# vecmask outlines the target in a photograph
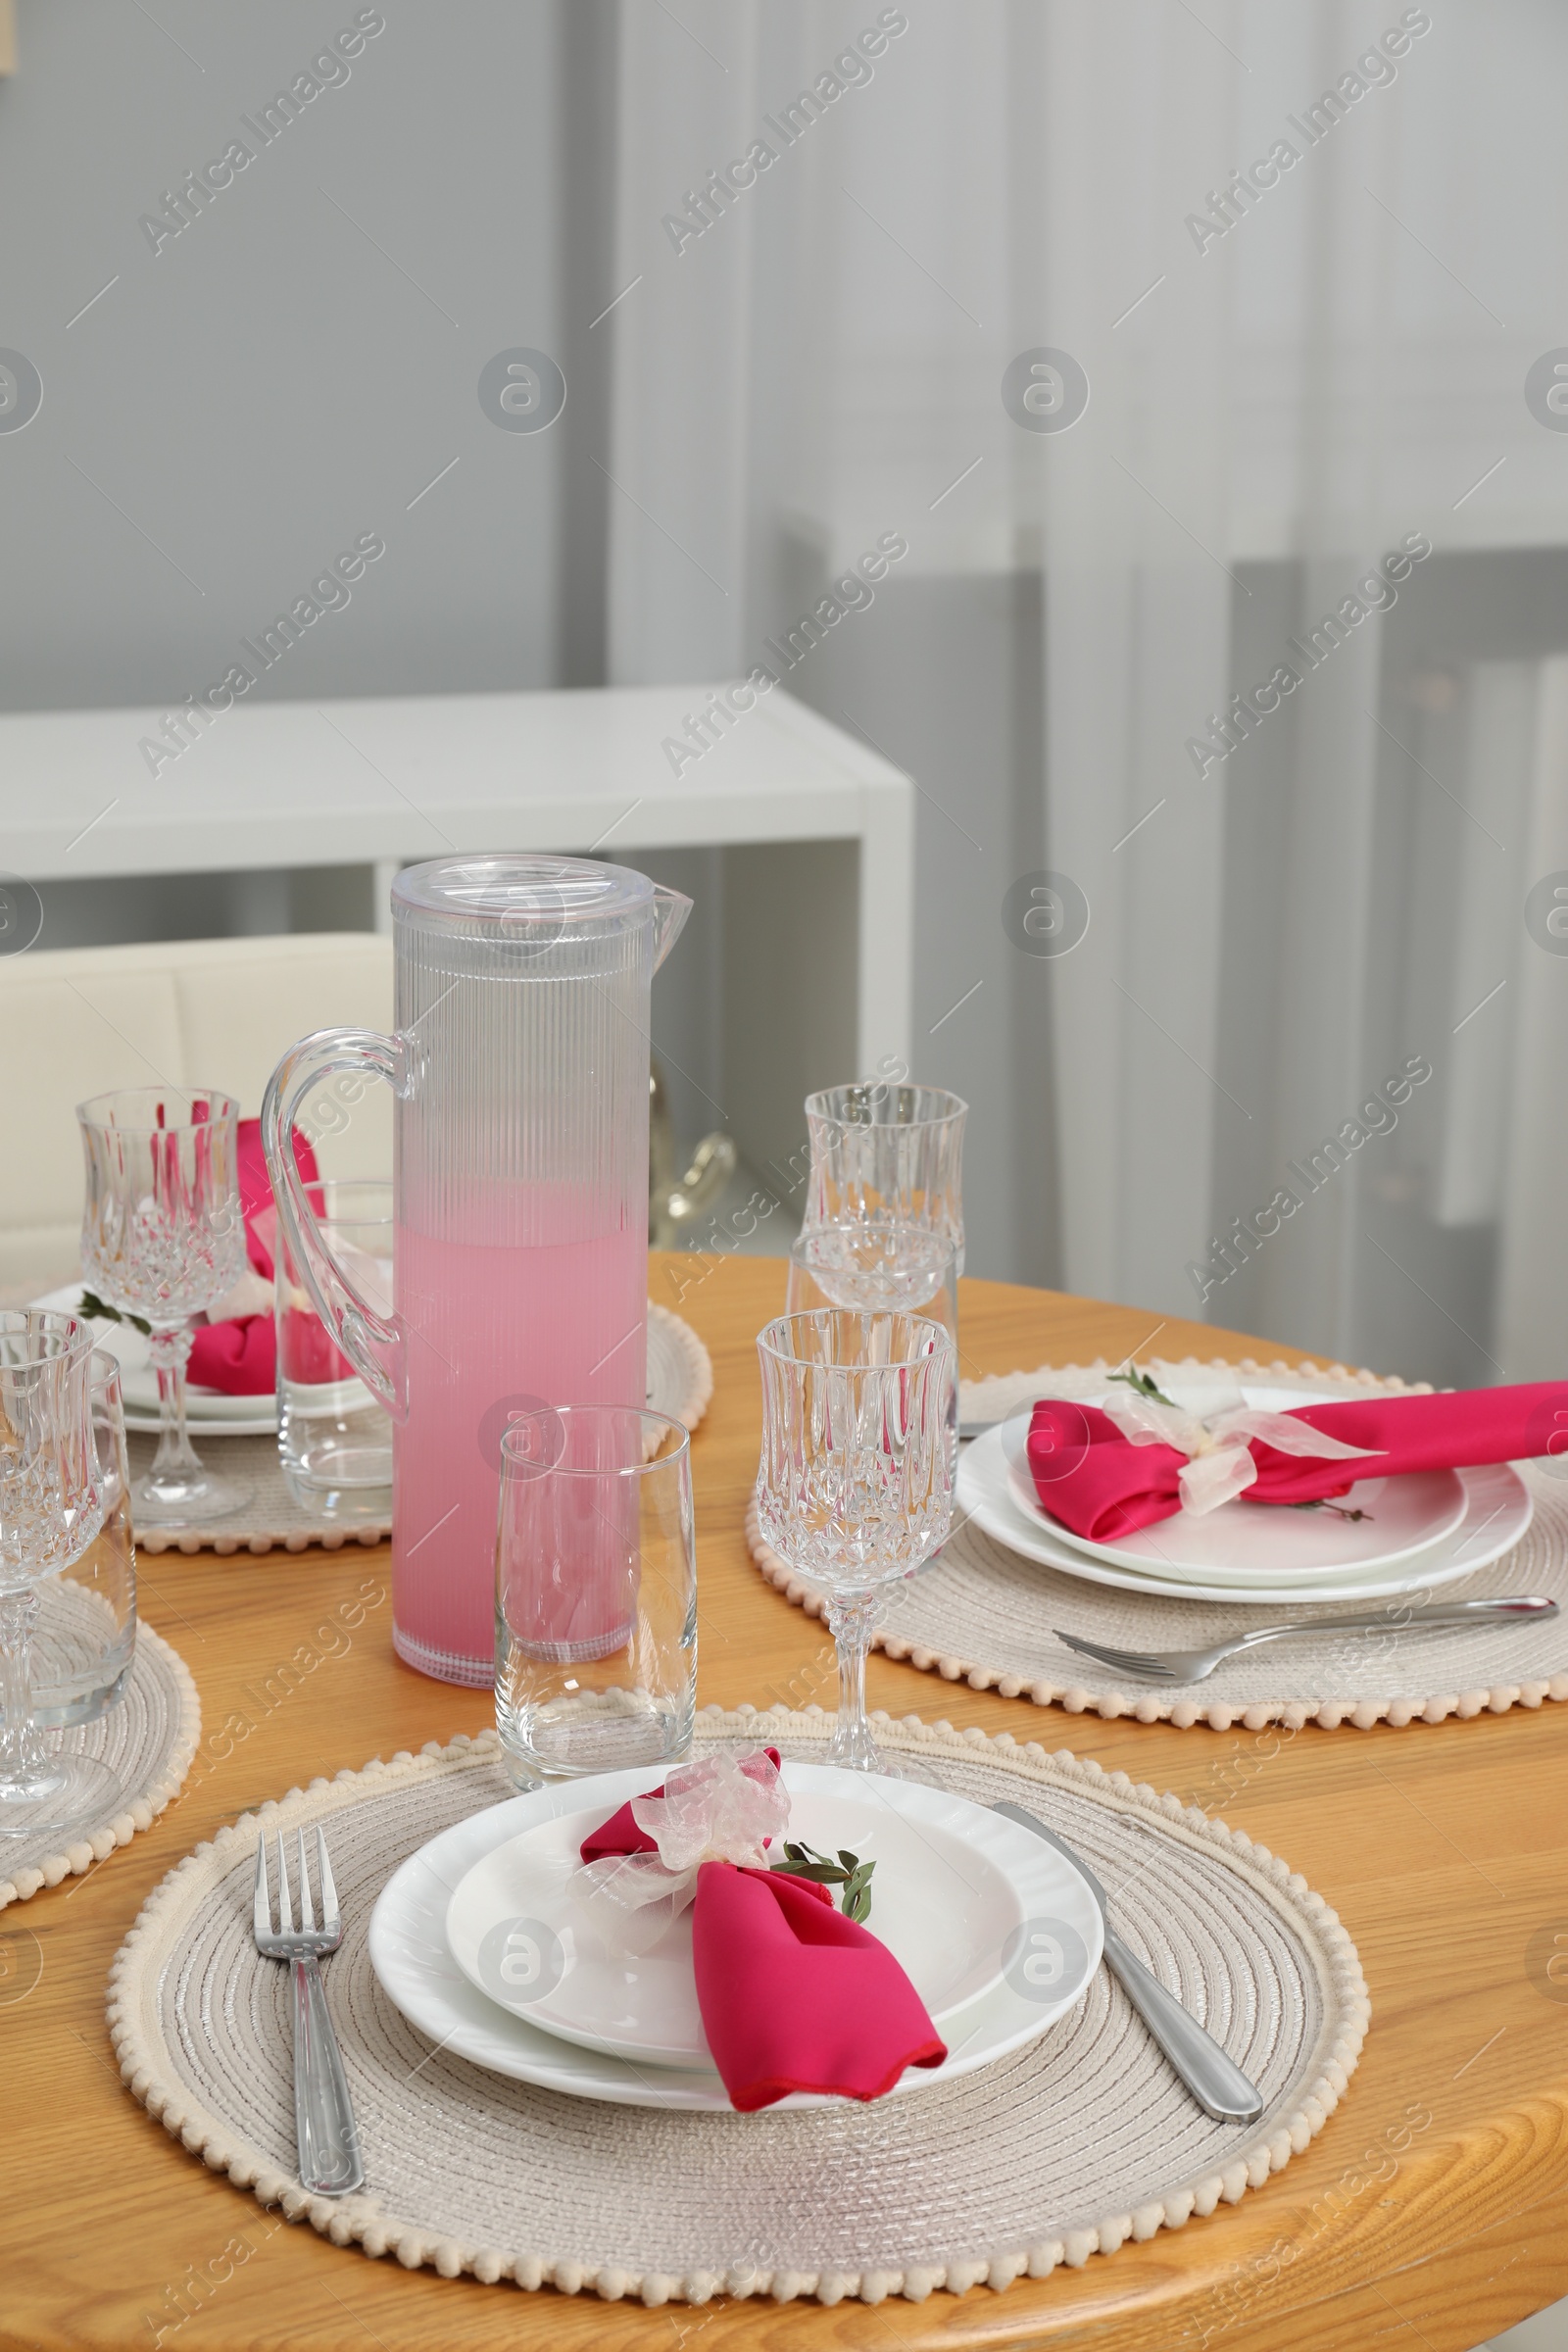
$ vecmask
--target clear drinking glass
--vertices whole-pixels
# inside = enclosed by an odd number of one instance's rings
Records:
[[[959,1275],[965,1262],[961,1192],[962,1141],[968,1105],[955,1094],[933,1087],[878,1081],[833,1088],[807,1097],[805,1104],[810,1151],[810,1170],[802,1230],[878,1214],[939,1230],[953,1242]]]
[[[223,1513],[242,1499],[235,1488],[206,1471],[190,1443],[185,1427],[185,1367],[192,1342],[191,1318],[220,1300],[246,1269],[246,1244],[237,1184],[237,1102],[215,1091],[130,1089],[95,1098],[76,1106],[87,1173],[81,1247],[83,1282],[119,1311],[139,1316],[150,1325],[149,1349],[159,1382],[162,1429],[154,1461],[132,1492],[136,1513],[150,1524],[173,1527]]]
[[[514,1413],[501,1439],[501,1484],[496,1555],[496,1704],[498,1728],[513,1776],[519,1784],[679,1760],[689,1752],[695,1715],[696,1572],[689,1436],[683,1425],[653,1412],[607,1404],[577,1404]]]
[[[0,1313],[0,1836],[26,1836],[77,1826],[113,1807],[121,1792],[116,1774],[87,1756],[47,1752],[33,1708],[30,1651],[42,1581],[75,1562],[100,1531],[103,1503],[94,1441],[89,1364],[93,1353],[91,1325],[74,1316],[32,1309]]]
[[[785,1561],[828,1590],[828,1622],[837,1645],[840,1691],[839,1725],[826,1761],[851,1768],[900,1777],[877,1749],[865,1718],[864,1666],[884,1586],[917,1568],[948,1537],[953,1503],[953,1453],[948,1441],[957,1377],[954,1342],[942,1325],[919,1315],[826,1309],[778,1318],[758,1335],[762,1384],[762,1444],[756,1492],[760,1536]]]
[[[89,1398],[102,1511],[100,1530],[79,1557],[40,1584],[31,1658],[32,1719],[45,1731],[92,1721],[119,1701],[133,1658],[136,1630],[136,1562],[130,1515],[128,1465],[119,1361],[106,1348],[93,1351],[88,1368]]]
[[[281,1220],[274,1220],[275,1310],[279,1459],[285,1482],[298,1504],[330,1519],[388,1521],[392,1511],[392,1423],[388,1413],[341,1352],[317,1312]],[[327,1180],[309,1186],[324,1245],[377,1313],[390,1316],[393,1304],[393,1215],[391,1180]]]

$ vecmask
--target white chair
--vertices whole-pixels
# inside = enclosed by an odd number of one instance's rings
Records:
[[[0,1299],[12,1304],[70,1280],[77,1271],[83,1168],[74,1106],[109,1089],[163,1084],[219,1088],[237,1097],[243,1117],[259,1113],[266,1084],[282,1052],[299,1037],[328,1026],[392,1027],[392,942],[375,934],[325,933],[27,953],[0,961],[0,1068],[5,1080],[7,1149],[0,1160]],[[372,1177],[391,1174],[390,1097],[375,1084],[350,1109],[332,1100],[313,1125],[323,1174]]]

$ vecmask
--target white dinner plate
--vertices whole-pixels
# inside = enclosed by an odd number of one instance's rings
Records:
[[[1173,1598],[1216,1600],[1246,1605],[1375,1599],[1452,1582],[1489,1564],[1521,1541],[1533,1517],[1533,1499],[1516,1471],[1504,1463],[1455,1472],[1465,1495],[1465,1517],[1449,1535],[1419,1552],[1377,1569],[1360,1569],[1341,1578],[1315,1577],[1293,1585],[1275,1574],[1251,1583],[1223,1584],[1145,1571],[1092,1557],[1067,1539],[1048,1532],[1041,1515],[1026,1514],[1010,1492],[1009,1465],[1000,1430],[992,1430],[969,1445],[960,1456],[956,1489],[958,1506],[982,1531],[1020,1555],[1088,1582]]]
[[[583,1810],[587,1782],[552,1787],[503,1802],[455,1825],[408,1859],[390,1879],[375,1906],[369,1929],[369,1958],[384,1992],[416,2029],[442,2049],[499,2074],[574,2095],[639,2106],[732,2112],[721,2082],[711,2067],[652,2067],[569,2042],[502,2008],[464,1977],[447,1943],[446,1919],[453,1892],[475,1863],[537,1823]],[[1101,1961],[1102,1931],[1099,1907],[1081,1874],[1038,1840],[1051,1869],[1041,1886],[1042,1908],[1024,1921],[1017,1952],[1004,1966],[1003,1981],[961,2013],[944,2035],[950,2055],[939,2069],[908,2069],[889,2096],[906,2094],[977,2070],[1030,2041],[1073,2006]],[[644,1770],[600,1776],[591,1784],[606,1818],[628,1797],[661,1785],[662,1772]],[[839,2105],[825,2094],[793,2093],[777,2104],[788,2107]]]
[[[156,1432],[160,1426],[158,1388],[145,1336],[128,1323],[92,1318],[96,1345],[115,1354],[121,1365],[126,1428]],[[270,1394],[236,1396],[186,1383],[186,1415],[189,1426],[214,1428],[227,1435],[276,1435],[276,1398]],[[78,1313],[83,1286],[75,1282],[30,1302],[40,1308]]]
[[[608,1816],[597,1803],[536,1824],[478,1861],[459,1885],[447,1914],[447,1937],[453,1955],[469,1981],[502,2006],[567,2040],[650,2065],[710,2066],[693,1974],[692,1910],[685,1908],[646,1953],[628,1952],[612,1909],[583,1902],[571,1887],[582,1842]],[[845,1849],[875,1863],[870,1926],[904,1967],[938,2029],[999,1984],[1010,1936],[1052,1897],[1051,1848],[1005,1819],[929,1787],[793,1762],[784,1771],[792,1811],[787,1835],[829,1856]]]

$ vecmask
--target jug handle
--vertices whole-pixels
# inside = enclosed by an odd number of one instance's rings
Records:
[[[370,1073],[388,1080],[399,1098],[407,1097],[413,1080],[407,1042],[400,1036],[349,1028],[323,1030],[299,1042],[284,1054],[268,1084],[262,1108],[262,1140],[277,1213],[307,1292],[324,1326],[384,1409],[399,1423],[407,1417],[406,1339],[399,1317],[385,1318],[363,1297],[326,1245],[291,1147],[294,1124],[306,1096],[328,1072],[346,1070]]]
[[[692,909],[693,903],[687,896],[662,885],[655,884],[655,929],[653,969],[657,972],[680,934]]]

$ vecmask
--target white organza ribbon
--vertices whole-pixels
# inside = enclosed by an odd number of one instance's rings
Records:
[[[208,1324],[273,1313],[274,1285],[248,1268],[220,1298],[206,1309]],[[310,1307],[310,1302],[303,1293],[297,1293],[301,1307]]]
[[[1321,1433],[1295,1415],[1247,1406],[1238,1395],[1237,1404],[1200,1417],[1128,1389],[1107,1397],[1101,1408],[1133,1445],[1164,1444],[1190,1456],[1177,1478],[1182,1506],[1191,1513],[1204,1515],[1247,1490],[1257,1478],[1257,1466],[1246,1441],[1255,1437],[1288,1455],[1326,1459],[1373,1458],[1382,1450],[1356,1446]]]
[[[568,1883],[568,1894],[589,1907],[607,1940],[621,1948],[645,1952],[694,1898],[699,1871],[705,1861],[723,1861],[756,1867],[766,1866],[765,1842],[780,1839],[790,1821],[790,1799],[772,1758],[760,1748],[738,1757],[722,1754],[675,1768],[666,1776],[663,1794],[634,1797],[630,1806],[635,1825],[656,1840],[657,1852],[606,1857],[576,1869]]]

